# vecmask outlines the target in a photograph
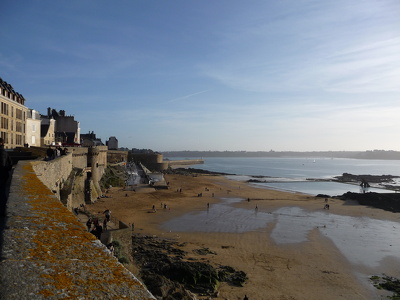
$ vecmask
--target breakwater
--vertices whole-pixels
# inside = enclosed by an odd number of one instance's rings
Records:
[[[147,290],[138,279],[113,257],[103,244],[87,231],[72,212],[67,209],[47,186],[39,179],[32,166],[33,162],[25,161],[20,161],[14,171],[7,206],[6,218],[2,218],[1,237],[0,299],[112,299],[155,299]]]
[[[175,166],[192,165],[200,164],[204,164],[204,160],[200,159],[188,159],[186,160],[165,160],[164,163],[167,163],[169,167]]]

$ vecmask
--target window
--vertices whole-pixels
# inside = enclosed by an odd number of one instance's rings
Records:
[[[32,124],[32,132],[36,132],[36,124]]]
[[[8,137],[6,132],[1,132],[1,138],[3,138],[5,144],[9,143],[8,142],[8,138],[6,137]]]
[[[23,133],[21,132],[23,132],[22,127],[22,123],[20,122],[16,122],[16,130],[15,131]]]
[[[31,146],[32,145],[36,145],[36,141],[35,136],[32,136]]]
[[[18,145],[22,145],[22,135],[16,135],[16,144]]]
[[[1,114],[8,115],[8,104],[1,102]]]
[[[16,118],[22,120],[23,118],[22,114],[22,110],[20,109],[16,109]]]
[[[2,129],[6,129],[10,128],[8,126],[8,119],[4,117],[1,117],[1,127]]]

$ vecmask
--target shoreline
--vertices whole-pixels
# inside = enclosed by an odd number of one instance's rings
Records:
[[[351,265],[330,240],[314,230],[310,233],[308,242],[290,245],[278,245],[268,236],[274,226],[270,224],[262,230],[241,233],[167,232],[159,226],[165,222],[189,212],[198,212],[206,210],[207,203],[213,204],[221,202],[220,198],[256,198],[265,200],[251,200],[251,205],[257,202],[260,211],[268,211],[287,206],[298,206],[311,211],[322,210],[323,199],[303,194],[285,192],[256,187],[244,182],[233,181],[222,176],[208,175],[189,176],[173,174],[167,174],[166,179],[170,184],[169,189],[156,191],[149,188],[139,189],[135,192],[125,191],[121,188],[112,188],[110,192],[111,198],[105,198],[88,207],[89,211],[97,212],[109,208],[116,217],[122,221],[135,225],[135,233],[175,240],[187,245],[182,249],[189,253],[189,258],[207,260],[213,265],[227,265],[246,272],[249,278],[244,287],[233,287],[227,284],[221,283],[217,299],[243,299],[245,293],[251,299],[319,299],[319,295],[326,294],[326,299],[369,299],[380,292],[371,285],[360,282],[355,267]],[[356,205],[344,205],[344,201],[336,199],[329,199],[333,213],[361,217],[365,216],[385,220],[400,221],[400,216],[382,210]],[[218,254],[204,257],[193,254],[193,249],[205,247]],[[248,208],[249,204],[245,201],[235,203],[235,207]],[[150,213],[153,204],[157,209],[157,213]],[[167,203],[168,210],[161,209],[163,203]],[[268,291],[268,298],[264,297]],[[202,197],[197,196],[202,192]]]

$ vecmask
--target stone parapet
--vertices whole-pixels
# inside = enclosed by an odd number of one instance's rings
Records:
[[[5,226],[2,226],[1,244],[0,281],[0,299],[144,299],[155,299],[135,276],[123,267],[100,242],[93,237],[77,219],[74,214],[69,211],[37,177],[32,166],[32,162],[20,161],[14,170],[7,207]]]

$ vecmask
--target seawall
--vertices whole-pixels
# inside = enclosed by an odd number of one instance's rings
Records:
[[[170,160],[164,161],[164,163],[168,163],[168,166],[180,166],[189,165],[204,164],[204,160],[202,159],[188,159],[186,160]]]
[[[2,219],[0,247],[1,252],[0,271],[0,299],[144,299],[155,299],[135,276],[123,267],[99,241],[95,239],[77,219],[74,214],[67,209],[54,194],[37,176],[30,161],[20,161],[14,170],[7,206],[6,218]]]

